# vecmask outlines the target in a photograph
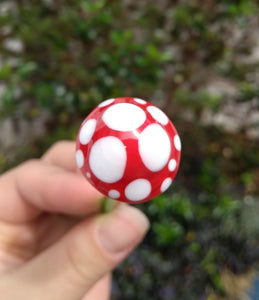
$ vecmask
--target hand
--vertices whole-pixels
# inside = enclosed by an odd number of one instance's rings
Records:
[[[18,300],[22,299],[31,300],[76,300],[80,299],[89,300],[108,300],[110,292],[109,275],[112,269],[133,250],[142,239],[149,226],[147,219],[139,210],[125,204],[118,204],[109,214],[100,214],[100,207],[102,197],[76,170],[74,155],[75,143],[63,141],[56,144],[39,160],[31,160],[0,176],[0,295],[4,295],[4,300]]]

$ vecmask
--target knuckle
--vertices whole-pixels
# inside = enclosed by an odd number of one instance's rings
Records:
[[[32,158],[24,162],[19,166],[20,170],[25,171],[26,169],[26,171],[30,169],[32,169],[38,166],[40,162],[39,161],[39,160],[35,158]]]
[[[49,150],[50,151],[57,151],[66,147],[66,146],[71,144],[72,142],[73,141],[65,140],[62,140],[55,142],[51,147]]]
[[[72,146],[74,146],[74,142],[73,141],[65,140],[61,140],[56,142],[43,154],[42,159],[47,162],[52,162],[53,158],[57,157],[61,154],[59,153],[63,153],[69,149],[71,149]]]
[[[52,145],[51,149],[57,149],[62,148],[69,142],[65,140],[61,140],[56,142]]]

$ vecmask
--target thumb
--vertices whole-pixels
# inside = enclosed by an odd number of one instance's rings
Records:
[[[0,292],[5,295],[5,299],[10,300],[26,299],[49,300],[77,300],[82,298],[85,294],[94,284],[97,281],[114,268],[121,260],[125,258],[134,247],[141,241],[149,226],[148,221],[144,214],[134,207],[124,204],[120,204],[111,213],[93,217],[84,221],[75,227],[60,240],[13,274],[4,282],[4,294],[0,285]]]

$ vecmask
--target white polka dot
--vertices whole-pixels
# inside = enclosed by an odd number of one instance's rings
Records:
[[[178,151],[181,151],[181,141],[178,135],[175,135],[174,139],[174,143],[175,147]]]
[[[124,132],[134,130],[141,126],[145,121],[146,119],[146,115],[144,111],[142,109],[135,105],[127,103],[120,103],[112,106],[107,109],[104,113],[102,118],[106,125],[110,128],[114,130],[122,131]]]
[[[177,164],[176,160],[175,159],[171,159],[169,162],[168,167],[169,171],[173,172],[176,168]]]
[[[166,178],[163,182],[161,186],[161,191],[162,193],[166,191],[168,189],[172,182],[172,179],[170,178]]]
[[[86,121],[82,127],[80,131],[79,138],[80,143],[84,145],[88,144],[92,137],[94,133],[96,126],[96,121],[95,119],[91,119],[87,121]]]
[[[111,190],[108,192],[108,196],[112,199],[116,199],[120,197],[120,193],[116,190]]]
[[[146,167],[150,170],[154,172],[159,171],[166,165],[170,156],[171,150],[171,145],[170,140],[165,130],[158,124],[151,124],[143,130],[144,131],[140,134],[139,141],[139,152],[142,160]]]
[[[110,99],[109,99],[102,102],[97,106],[99,107],[103,107],[107,106],[112,103],[114,102],[114,98]]]
[[[87,172],[86,175],[87,178],[91,178],[91,176],[90,172]]]
[[[168,122],[168,118],[164,112],[158,108],[154,106],[151,106],[147,107],[148,112],[151,114],[154,119],[163,125],[166,125]]]
[[[134,98],[134,101],[140,104],[145,105],[147,102],[145,100],[138,98]]]
[[[84,156],[82,151],[81,150],[77,150],[76,153],[76,161],[78,168],[82,168],[84,164]]]
[[[124,171],[126,166],[127,156],[124,144],[116,137],[109,136],[100,139],[96,141],[91,149],[89,159],[89,164],[92,171],[95,176],[100,180],[107,183],[113,183],[119,181],[123,177]]]
[[[139,201],[144,199],[149,196],[149,195],[151,192],[151,185],[149,181],[145,179],[137,179],[128,184],[125,190],[125,194],[128,199],[132,201]]]

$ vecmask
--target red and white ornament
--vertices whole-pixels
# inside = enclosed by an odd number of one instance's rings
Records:
[[[147,201],[164,192],[171,184],[177,172],[179,166],[181,150],[181,142],[178,134],[175,128],[167,116],[160,109],[144,100],[138,98],[122,97],[107,100],[103,102],[89,114],[82,124],[78,134],[76,146],[76,159],[77,165],[90,183],[103,194],[110,198],[129,203],[139,203]]]

